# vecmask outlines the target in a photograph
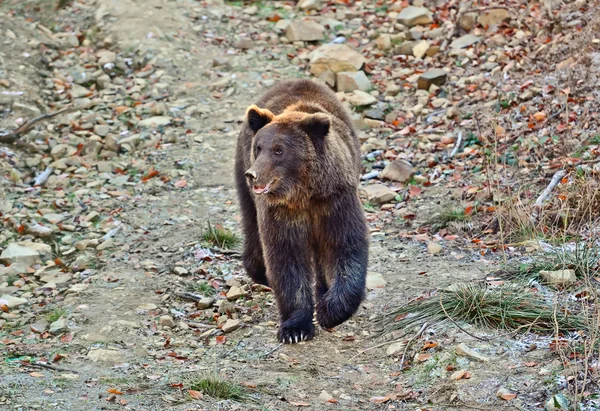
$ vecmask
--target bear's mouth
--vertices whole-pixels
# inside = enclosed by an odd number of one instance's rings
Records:
[[[273,180],[266,185],[262,185],[254,184],[253,187],[253,192],[257,195],[267,194],[269,191],[273,182]]]

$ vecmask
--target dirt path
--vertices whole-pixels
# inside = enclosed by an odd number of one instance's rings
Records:
[[[160,134],[149,133],[127,159],[114,161],[145,176],[154,169],[171,180],[163,185],[157,178],[120,184],[104,179],[105,191],[93,198],[96,209],[122,223],[111,247],[100,253],[92,274],[81,281],[87,286],[83,291],[68,293],[55,304],[68,312],[68,339],[34,339],[7,346],[17,359],[64,356],[58,364],[61,370],[11,368],[17,360],[7,361],[2,368],[0,402],[11,409],[76,410],[115,409],[147,410],[238,409],[388,409],[464,410],[467,405],[487,409],[536,409],[553,389],[555,375],[544,377],[523,363],[544,363],[550,357],[544,352],[529,349],[534,344],[546,344],[532,337],[508,339],[480,330],[476,335],[491,337],[490,341],[480,341],[452,327],[427,326],[417,343],[434,342],[440,346],[429,360],[417,360],[412,370],[401,373],[400,354],[386,355],[387,344],[370,350],[381,341],[371,338],[378,332],[372,321],[391,305],[400,305],[432,289],[446,287],[458,281],[482,278],[502,257],[482,255],[476,248],[449,245],[441,255],[429,255],[426,244],[401,235],[408,222],[377,208],[366,210],[372,230],[370,273],[374,279],[379,273],[387,285],[372,289],[358,315],[332,332],[319,331],[314,342],[282,347],[276,343],[277,315],[271,294],[251,287],[235,254],[217,252],[209,257],[201,239],[208,220],[239,234],[239,218],[232,175],[235,142],[244,110],[268,87],[281,79],[306,76],[305,71],[287,57],[288,45],[275,43],[261,30],[267,22],[252,12],[217,1],[123,0],[99,0],[83,9],[98,23],[105,45],[132,57],[133,64],[149,67],[151,76],[139,76],[129,87],[149,78],[153,95],[168,95],[162,115],[171,117],[173,124]],[[209,373],[245,387],[250,396],[243,401],[219,400],[206,395],[203,400],[192,400],[186,391],[192,382]],[[422,200],[423,219],[444,205],[449,189],[431,189]],[[485,363],[456,355],[454,348],[462,342],[493,359]],[[225,335],[213,325],[214,315],[241,321],[242,327]],[[181,297],[181,293],[214,294],[217,304],[205,308]],[[520,394],[510,405],[495,395],[501,386]],[[472,378],[455,381],[448,378],[454,369],[468,369]],[[229,302],[227,298],[228,287],[241,287],[245,296]],[[43,310],[22,321],[23,326],[44,318]],[[241,18],[229,20],[233,8]],[[371,131],[361,131],[363,137],[377,135]]]

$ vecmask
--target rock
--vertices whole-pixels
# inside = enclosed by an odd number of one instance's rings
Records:
[[[377,204],[381,204],[386,203],[392,201],[396,197],[396,193],[388,187],[382,184],[372,184],[364,187],[363,190],[366,194],[367,198],[370,203]]]
[[[452,42],[449,47],[456,50],[466,48],[471,46],[477,43],[481,40],[481,38],[473,34],[466,34],[458,38],[453,41]]]
[[[430,241],[427,246],[427,249],[430,254],[434,255],[439,254],[442,250],[443,249],[441,245],[438,243],[431,241]]]
[[[346,97],[346,99],[352,106],[359,107],[371,105],[377,102],[377,99],[368,93],[361,90],[355,90],[352,94]]]
[[[50,333],[55,335],[64,332],[68,330],[68,325],[66,317],[62,317],[50,324],[49,331]]]
[[[96,55],[98,59],[98,64],[99,66],[103,66],[107,64],[114,63],[116,62],[116,53],[113,52],[108,50],[99,50],[96,54]]]
[[[492,27],[497,26],[503,22],[503,21],[510,20],[511,16],[508,10],[504,9],[497,9],[491,8],[483,13],[477,20],[479,24],[483,27],[487,29]]]
[[[5,294],[0,297],[0,306],[3,305],[7,306],[9,308],[14,308],[27,303],[28,301],[27,299],[13,296]]]
[[[412,52],[416,59],[422,59],[425,55],[429,48],[429,44],[428,41],[424,40],[419,42],[412,48]]]
[[[116,137],[109,135],[104,140],[104,148],[109,151],[114,152],[119,152],[121,147]]]
[[[364,118],[379,120],[383,120],[385,116],[385,114],[382,108],[378,106],[366,110],[364,113]]]
[[[334,87],[336,83],[336,75],[332,72],[329,70],[325,70],[319,75],[318,79],[328,85],[332,87]]]
[[[429,9],[423,7],[409,6],[405,8],[398,14],[397,19],[400,23],[408,27],[412,27],[418,25],[426,25],[433,22],[432,15]]]
[[[391,36],[388,34],[382,34],[377,38],[376,43],[377,47],[381,50],[384,51],[388,50],[392,47]]]
[[[91,92],[86,88],[80,85],[76,84],[72,84],[70,92],[72,99],[76,99],[88,96]]]
[[[417,43],[413,41],[405,41],[395,48],[394,53],[397,54],[401,55],[412,56],[413,54],[413,49],[414,47]]]
[[[77,149],[67,144],[56,144],[52,149],[50,153],[51,155],[54,159],[58,159],[66,157],[69,157],[73,155],[77,152]]]
[[[372,272],[368,272],[367,274],[366,283],[366,287],[370,290],[376,289],[379,288],[384,288],[387,284],[387,282],[380,273]]]
[[[324,390],[323,389],[319,395],[319,399],[325,402],[328,402],[334,399],[334,398],[331,394]]]
[[[124,358],[120,352],[115,350],[101,349],[97,349],[89,351],[87,358],[93,362],[119,363],[124,362]]]
[[[41,257],[39,252],[33,248],[22,246],[16,243],[10,243],[2,253],[0,256],[0,262],[1,262],[7,265],[15,264],[30,265],[41,263]]]
[[[158,308],[156,304],[150,303],[143,303],[137,307],[138,310],[142,310],[147,311],[155,310]]]
[[[44,332],[48,327],[48,322],[44,320],[41,320],[35,323],[31,324],[30,325],[30,330],[36,334],[40,334]]]
[[[189,273],[189,271],[183,267],[177,266],[173,268],[173,270],[175,274],[180,275],[188,275]]]
[[[463,30],[468,31],[472,30],[475,26],[478,17],[477,13],[476,13],[470,12],[472,13],[466,13],[461,16],[459,20],[459,25]]]
[[[417,81],[418,89],[426,90],[430,89],[431,85],[435,85],[440,87],[446,83],[448,74],[445,70],[441,69],[433,69],[424,73],[419,77]]]
[[[211,307],[213,303],[213,298],[209,297],[204,297],[197,301],[196,303],[196,307],[199,309],[206,309]]]
[[[229,333],[234,331],[240,328],[241,324],[241,320],[235,319],[227,319],[227,321],[222,325],[221,330],[225,333]]]
[[[297,3],[297,7],[301,10],[307,11],[314,10],[319,10],[322,8],[321,1],[319,0],[301,0]]]
[[[382,178],[403,183],[411,180],[414,175],[414,170],[409,162],[401,159],[397,159],[390,162],[384,169],[379,176]]]
[[[563,269],[565,270],[550,271],[542,270],[539,272],[540,276],[546,283],[562,287],[567,287],[573,284],[577,281],[575,270],[571,269]]]
[[[406,347],[406,342],[402,341],[401,341],[390,344],[386,350],[386,354],[390,356],[403,351]]]
[[[563,394],[556,394],[549,398],[545,405],[545,411],[565,410],[569,410],[569,401],[567,397]]]
[[[89,284],[74,284],[68,289],[68,293],[70,293],[79,294],[84,292],[89,288]]]
[[[175,323],[172,317],[168,315],[164,315],[159,318],[159,325],[163,327],[173,328],[175,325]]]
[[[367,60],[360,53],[343,44],[325,44],[316,49],[309,54],[310,62],[310,70],[312,74],[318,77],[323,71],[328,70],[335,73],[350,71],[358,71]]]
[[[500,386],[497,391],[496,393],[496,397],[497,397],[504,400],[510,400],[510,399],[515,397],[516,395],[506,388],[502,386]]]
[[[343,72],[337,73],[337,90],[344,92],[350,92],[355,90],[368,91],[372,86],[370,81],[366,75],[363,71],[359,71],[355,72]]]
[[[251,38],[247,37],[242,37],[238,39],[239,40],[235,43],[235,47],[242,50],[248,50],[252,48],[254,44],[254,42]]]
[[[107,125],[103,125],[99,124],[94,126],[94,133],[101,137],[105,137],[109,134],[110,130],[110,127]]]
[[[144,128],[157,127],[169,125],[171,122],[171,118],[166,116],[154,116],[156,117],[151,117],[140,121],[137,125],[140,127]]]
[[[97,246],[96,249],[98,251],[102,251],[110,247],[114,244],[114,240],[113,238],[109,238]]]
[[[313,20],[303,19],[296,20],[293,20],[288,26],[286,30],[286,36],[291,42],[300,41],[316,41],[323,40],[325,31],[325,27],[324,27]]]
[[[232,286],[228,292],[227,293],[227,298],[229,301],[233,301],[246,296],[247,292],[241,287],[237,286]]]
[[[401,89],[398,85],[391,81],[387,84],[385,94],[389,96],[395,96],[399,93]]]
[[[459,355],[469,357],[478,361],[485,362],[489,362],[490,360],[489,358],[481,354],[480,354],[467,346],[463,343],[460,343],[456,348],[456,354]]]

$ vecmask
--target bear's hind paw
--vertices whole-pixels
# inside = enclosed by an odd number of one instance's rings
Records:
[[[294,326],[286,326],[285,323],[281,325],[278,334],[278,339],[281,343],[288,344],[296,344],[300,342],[305,341],[312,340],[315,334],[315,330],[314,326],[312,322],[307,326],[298,325]]]

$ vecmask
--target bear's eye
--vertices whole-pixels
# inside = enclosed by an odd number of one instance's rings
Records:
[[[274,151],[276,155],[282,155],[283,153],[283,149],[280,147],[276,147]]]
[[[256,149],[256,153],[257,155],[261,152],[262,148],[261,146],[257,146]]]

